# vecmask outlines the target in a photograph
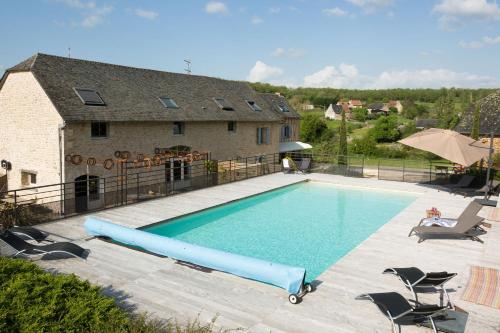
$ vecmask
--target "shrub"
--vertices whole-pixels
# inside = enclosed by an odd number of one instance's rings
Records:
[[[325,121],[318,115],[307,115],[302,118],[301,124],[301,131],[300,136],[302,141],[309,142],[317,142],[324,138],[324,137],[328,131],[328,127]]]
[[[213,324],[215,320],[205,325],[201,325],[197,319],[185,325],[180,325],[172,320],[159,320],[151,318],[144,314],[134,315],[121,308],[116,304],[114,299],[103,295],[100,287],[91,285],[88,281],[84,281],[73,275],[52,274],[43,270],[34,264],[25,260],[0,257],[0,332],[102,332],[119,333],[123,332],[140,333],[206,333],[213,332]]]
[[[44,271],[32,263],[17,259],[0,258],[0,287],[2,291],[0,295],[0,331],[18,331],[22,332],[49,331],[71,331],[75,332],[86,331],[101,331],[106,330],[125,331],[128,321],[128,315],[116,305],[113,299],[102,295],[99,287],[93,286],[87,281],[83,281],[72,275],[54,275]]]
[[[374,155],[376,152],[376,142],[373,137],[369,135],[365,135],[364,137],[360,138],[356,138],[351,141],[350,147],[349,147],[351,152],[355,154],[362,154],[368,156]]]
[[[354,120],[362,122],[366,121],[368,114],[368,110],[364,108],[356,108],[352,110],[353,118]]]
[[[372,135],[377,142],[393,142],[398,140],[401,136],[399,131],[397,127],[398,125],[398,121],[396,116],[388,116],[386,117],[380,117],[375,123],[375,125],[372,131]]]

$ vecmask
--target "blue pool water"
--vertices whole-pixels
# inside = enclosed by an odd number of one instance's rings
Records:
[[[307,272],[306,280],[311,281],[355,247],[412,202],[416,197],[407,194],[338,187],[321,183],[308,182],[290,186],[162,223],[142,229],[146,231],[203,246],[293,266],[304,267]]]

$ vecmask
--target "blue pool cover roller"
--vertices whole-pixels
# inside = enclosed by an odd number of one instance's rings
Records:
[[[212,269],[229,273],[246,278],[274,285],[283,288],[293,295],[300,292],[303,285],[306,271],[302,268],[289,266],[231,253],[196,245],[135,229],[122,226],[92,217],[87,217],[84,225],[87,233],[93,236],[104,236],[124,244],[139,247],[150,252]]]

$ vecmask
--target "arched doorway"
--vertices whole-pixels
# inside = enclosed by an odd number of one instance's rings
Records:
[[[75,209],[76,213],[88,211],[88,206],[89,200],[99,200],[99,177],[90,175],[83,175],[75,178]]]

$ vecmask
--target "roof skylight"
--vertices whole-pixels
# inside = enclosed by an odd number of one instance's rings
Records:
[[[78,96],[85,105],[95,105],[93,106],[105,105],[105,104],[98,92],[90,89],[86,89],[74,88],[74,90]]]
[[[218,107],[222,109],[223,110],[234,110],[234,109],[230,103],[225,99],[223,98],[214,98],[215,103],[219,106]]]

